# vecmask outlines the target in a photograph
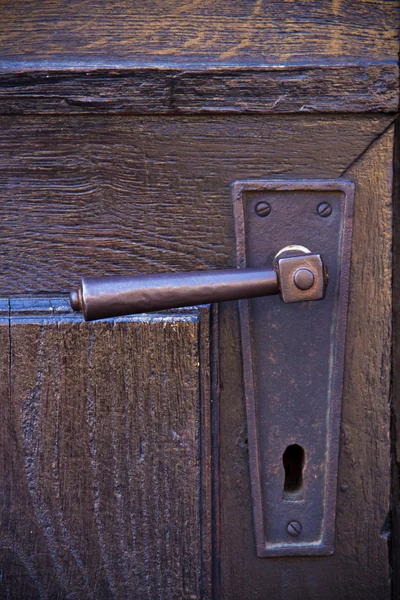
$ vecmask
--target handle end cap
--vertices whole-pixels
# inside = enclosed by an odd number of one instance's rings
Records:
[[[80,290],[72,290],[70,294],[70,305],[73,310],[78,312],[82,311],[82,300]]]

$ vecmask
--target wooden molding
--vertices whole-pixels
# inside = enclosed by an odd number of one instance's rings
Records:
[[[376,63],[330,64],[252,67],[158,68],[129,67],[103,68],[70,68],[72,66],[35,69],[21,63],[0,67],[0,114],[174,114],[252,114],[367,112],[395,113],[398,109],[399,93],[399,75],[397,61],[385,61]]]

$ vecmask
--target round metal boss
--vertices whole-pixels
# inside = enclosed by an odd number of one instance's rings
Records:
[[[297,288],[301,290],[309,290],[313,286],[314,282],[314,274],[308,269],[304,268],[300,268],[295,272],[294,277],[294,282]]]

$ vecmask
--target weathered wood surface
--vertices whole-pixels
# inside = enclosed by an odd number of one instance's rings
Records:
[[[398,66],[396,61],[370,64],[334,64],[322,65],[259,67],[178,69],[169,68],[127,69],[110,70],[95,68],[87,70],[75,69],[70,66],[63,69],[50,69],[37,72],[27,69],[0,69],[0,114],[64,114],[99,113],[148,114],[260,113],[264,114],[298,112],[395,112],[398,108]]]
[[[350,177],[357,183],[355,236],[339,480],[336,551],[331,558],[262,560],[255,557],[236,305],[221,306],[221,431],[214,444],[220,449],[221,480],[214,462],[214,509],[221,538],[214,537],[214,587],[228,600],[299,600],[304,598],[386,600],[390,597],[388,541],[389,529],[390,216],[391,130],[376,140],[390,125],[392,117],[310,115],[314,112],[392,112],[398,109],[398,0],[322,0],[318,2],[243,0],[176,0],[110,3],[103,0],[30,0],[2,3],[0,26],[0,220],[2,231],[0,294],[64,293],[84,274],[142,272],[234,266],[235,257],[230,182],[247,178]],[[29,300],[14,302],[10,328],[7,306],[0,305],[0,387],[3,412],[1,431],[0,557],[1,571],[0,596],[8,598],[210,598],[210,468],[208,394],[208,328],[197,314],[87,325],[63,314],[64,306]],[[7,118],[6,114],[54,115],[49,117]],[[296,112],[298,116],[266,117],[262,114]],[[166,115],[126,118],[122,114]],[[95,114],[121,113],[102,119]]]
[[[302,2],[287,0],[237,0],[230,2],[223,0],[164,0],[161,4],[152,0],[110,2],[106,0],[26,0],[22,2],[3,2],[1,8],[0,42],[1,52],[0,66],[47,66],[55,63],[87,67],[91,65],[117,66],[123,64],[279,64],[321,62],[334,58],[340,61],[398,59],[398,0],[320,0],[316,2]]]
[[[233,600],[240,599],[263,600],[267,597],[277,600],[299,600],[303,598],[389,600],[391,593],[389,554],[390,514],[390,403],[391,355],[391,248],[392,241],[391,195],[393,131],[390,127],[343,176],[356,182],[355,212],[352,265],[339,468],[335,552],[332,556],[307,559],[290,558],[261,560],[256,557],[253,529],[244,396],[242,385],[242,370],[237,309],[235,304],[220,306],[220,399],[221,421],[220,444],[221,486],[221,578],[222,598]]]
[[[58,598],[179,599],[210,598],[211,524],[210,520],[209,347],[207,310],[155,315],[88,324],[65,312],[65,300],[11,300],[11,319],[2,318],[0,324],[2,421],[1,426],[0,564],[1,568],[0,594],[2,598]]]
[[[357,0],[322,0],[311,4],[285,0],[237,0],[233,2],[206,0],[190,2],[183,0],[164,0],[161,6],[153,0],[111,2],[72,0],[27,1],[2,3],[0,30],[0,114],[123,113],[139,114],[152,113],[188,114],[217,112],[232,113],[340,112],[393,112],[398,110],[398,0],[379,0],[364,2]]]
[[[304,115],[275,117],[110,117],[106,119],[95,117],[3,118],[0,133],[0,219],[2,235],[0,254],[0,294],[43,293],[68,292],[81,275],[187,270],[235,266],[234,226],[230,185],[235,180],[270,177],[279,178],[337,178],[393,120],[388,116],[363,116],[357,117]]]
[[[393,267],[394,271],[393,276],[393,366],[392,373],[393,377],[392,430],[392,450],[393,454],[392,469],[392,484],[393,502],[391,547],[392,551],[393,583],[393,600],[400,600],[400,137],[399,132],[400,122],[398,117],[396,124],[394,168],[394,187],[393,202],[394,214]]]

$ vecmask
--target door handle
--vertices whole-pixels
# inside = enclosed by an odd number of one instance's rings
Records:
[[[288,181],[248,180],[232,184],[232,195],[238,269],[128,276],[84,277],[78,289],[71,293],[71,308],[83,312],[85,320],[91,320],[207,303],[239,300],[239,312],[244,400],[246,411],[249,466],[256,552],[260,558],[280,556],[329,555],[334,551],[334,535],[340,419],[349,285],[354,183],[342,180]],[[320,254],[310,252],[306,247],[315,252],[321,251],[329,267],[330,285],[327,291],[328,273]],[[225,352],[223,344],[230,334],[224,331],[221,352]],[[283,302],[267,297],[279,294]],[[301,241],[302,246],[294,246],[295,241]],[[323,302],[308,302],[325,298]]]
[[[271,268],[259,268],[201,271],[147,275],[96,277],[82,278],[80,287],[70,293],[71,307],[76,311],[82,311],[86,321],[99,319],[208,303],[259,297],[278,294],[285,303],[289,303],[320,300],[324,298],[328,280],[328,272],[320,254],[313,254],[302,246],[289,246],[278,252]]]

